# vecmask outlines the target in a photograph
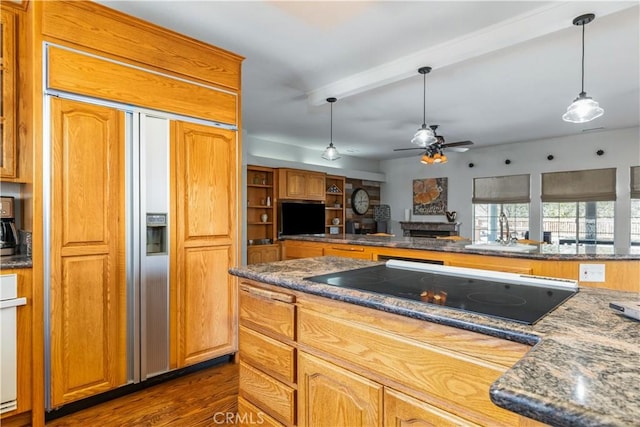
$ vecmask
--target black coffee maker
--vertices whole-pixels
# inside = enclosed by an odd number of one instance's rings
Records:
[[[14,198],[2,196],[0,199],[0,255],[12,255],[16,253],[18,245],[18,237],[15,223],[14,202]]]

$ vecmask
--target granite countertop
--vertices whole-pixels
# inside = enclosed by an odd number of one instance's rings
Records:
[[[640,322],[620,315],[608,308],[609,301],[639,301],[640,293],[635,293],[583,287],[578,293],[534,325],[527,325],[425,303],[311,282],[302,279],[307,277],[381,264],[377,262],[337,257],[317,257],[238,267],[230,270],[230,274],[299,291],[423,320],[465,329],[534,346],[531,351],[495,382],[490,389],[491,399],[499,406],[551,425],[610,426],[635,426],[640,418],[640,389],[637,384],[640,373]]]
[[[539,245],[539,249],[529,252],[511,252],[491,250],[468,249],[464,246],[472,242],[468,240],[455,241],[433,238],[392,236],[394,237],[353,234],[339,235],[323,234],[316,235],[291,235],[281,236],[279,240],[293,240],[340,244],[347,244],[367,246],[396,248],[464,253],[515,258],[578,260],[586,259],[609,260],[640,260],[640,246],[634,246],[623,251],[616,251],[612,245],[565,245],[547,244]]]
[[[0,257],[0,270],[13,269],[28,268],[32,268],[32,257],[25,255],[11,255],[9,256],[4,256]]]

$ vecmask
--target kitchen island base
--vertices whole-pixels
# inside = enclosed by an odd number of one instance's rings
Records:
[[[266,419],[285,425],[388,425],[411,421],[432,425],[541,425],[535,421],[499,407],[490,401],[489,386],[528,352],[530,346],[452,327],[424,321],[278,287],[242,278],[240,288],[240,392],[239,419],[250,419],[263,411]],[[274,351],[281,355],[274,360]]]

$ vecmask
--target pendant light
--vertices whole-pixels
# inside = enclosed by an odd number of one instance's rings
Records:
[[[421,147],[424,147],[437,141],[433,131],[426,123],[426,76],[433,68],[426,66],[428,67],[422,67],[418,69],[418,72],[423,75],[423,122],[421,128],[416,132],[414,136],[411,140],[411,143],[415,144]]]
[[[585,14],[575,18],[572,23],[575,25],[582,26],[582,85],[580,94],[567,109],[567,111],[562,117],[564,121],[575,123],[583,123],[588,122],[603,115],[604,111],[599,105],[599,104],[590,97],[589,98],[584,90],[584,44],[585,25],[589,23],[595,18],[595,14]]]
[[[323,151],[322,158],[328,160],[333,161],[341,158],[338,151],[334,146],[332,140],[332,119],[333,115],[332,111],[333,105],[338,99],[334,97],[330,97],[325,100],[330,103],[331,109],[330,118],[331,116],[330,123],[330,143],[328,147]]]

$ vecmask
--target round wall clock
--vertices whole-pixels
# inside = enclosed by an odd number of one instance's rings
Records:
[[[364,215],[368,211],[370,204],[369,194],[367,192],[364,188],[357,188],[353,193],[351,199],[351,205],[352,209],[356,214],[360,215]]]

